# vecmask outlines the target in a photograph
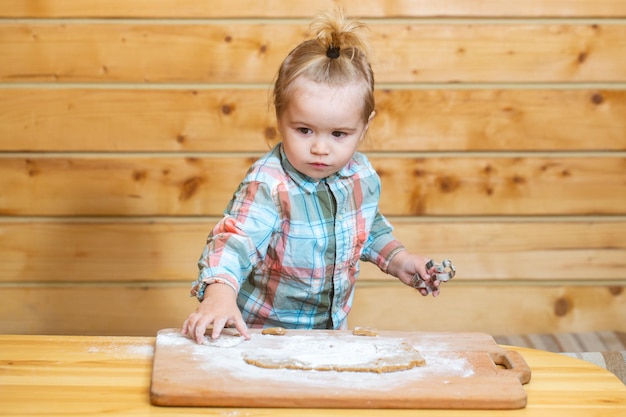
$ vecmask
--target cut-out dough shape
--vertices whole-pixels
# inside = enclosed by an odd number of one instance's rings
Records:
[[[377,339],[368,339],[357,337],[349,339],[325,339],[303,338],[299,340],[295,337],[285,340],[284,344],[273,349],[261,349],[242,354],[244,361],[248,364],[267,369],[286,369],[310,371],[368,372],[383,373],[401,371],[424,365],[425,361],[419,351],[409,344],[400,340],[393,341]]]
[[[205,338],[203,344],[209,346],[213,347],[228,348],[236,346],[243,342],[245,339],[236,329],[230,328],[224,328],[222,331],[220,336],[216,339],[211,338],[210,335],[212,331],[212,326],[207,329],[208,334]]]

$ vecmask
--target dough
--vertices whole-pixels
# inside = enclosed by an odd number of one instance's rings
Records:
[[[264,335],[284,335],[286,334],[286,330],[284,328],[280,327],[270,327],[272,328],[267,328],[263,329],[261,333]]]
[[[353,330],[353,335],[360,336],[376,337],[380,335],[379,334],[378,331],[372,328],[368,327],[355,327]]]
[[[273,349],[266,348],[243,353],[243,358],[246,363],[262,368],[273,369],[286,369],[312,371],[366,372],[383,373],[401,371],[424,365],[425,361],[420,352],[411,345],[399,339],[386,340],[381,339],[371,340],[355,336],[351,338],[335,338],[291,337],[280,340],[285,342]]]

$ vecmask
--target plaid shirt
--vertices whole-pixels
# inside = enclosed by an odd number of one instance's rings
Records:
[[[404,248],[392,235],[392,227],[379,212],[380,179],[364,155],[356,153],[350,162],[337,173],[321,181],[315,181],[295,170],[287,160],[280,144],[258,160],[250,169],[225,210],[225,216],[212,230],[199,262],[199,276],[192,286],[192,294],[202,300],[207,285],[218,282],[231,286],[238,294],[237,303],[247,324],[252,327],[281,326],[287,328],[345,328],[347,316],[351,308],[360,260],[373,262],[385,272],[393,255]]]

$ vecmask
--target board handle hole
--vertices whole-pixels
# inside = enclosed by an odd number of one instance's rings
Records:
[[[492,360],[494,364],[497,369],[503,369],[507,370],[515,368],[514,367],[514,365],[508,357],[507,355],[500,353],[491,353],[490,355]]]

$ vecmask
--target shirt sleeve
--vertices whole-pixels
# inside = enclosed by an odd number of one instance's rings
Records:
[[[274,203],[270,187],[266,184],[259,182],[241,183],[225,211],[225,217],[219,221],[210,234],[198,263],[199,275],[192,288],[191,294],[202,300],[207,285],[218,282],[228,285],[238,292],[241,285],[255,267],[265,256],[273,231],[278,222],[278,214],[277,207]]]
[[[383,272],[387,272],[387,269],[392,258],[400,251],[405,250],[405,248],[392,234],[393,229],[391,225],[381,213],[377,212],[372,225],[369,236],[361,256],[361,260],[371,262],[377,265]]]

